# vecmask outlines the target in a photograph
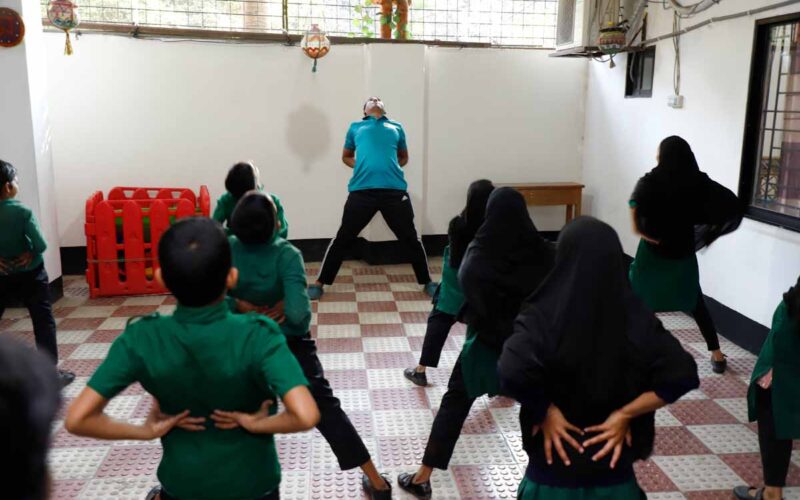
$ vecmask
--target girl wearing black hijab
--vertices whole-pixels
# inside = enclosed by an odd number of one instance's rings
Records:
[[[645,499],[645,495],[636,483],[632,462],[646,458],[651,454],[655,433],[654,411],[699,386],[696,364],[693,359],[665,329],[655,315],[633,293],[627,279],[623,251],[616,232],[607,224],[589,217],[581,217],[568,225],[561,234],[554,268],[545,281],[526,301],[514,327],[514,334],[505,344],[497,367],[503,391],[522,403],[520,418],[524,449],[531,459],[517,497],[522,500],[569,500],[585,498],[623,500]],[[553,447],[558,457],[553,461]]]
[[[734,193],[712,180],[700,170],[689,144],[680,137],[672,136],[661,142],[659,149],[658,166],[639,180],[630,200],[634,229],[641,237],[635,260],[630,268],[630,278],[634,291],[655,312],[682,311],[693,315],[712,355],[711,364],[715,373],[724,373],[727,362],[721,350],[715,327],[704,301],[699,282],[699,272],[695,252],[711,244],[718,238],[737,229],[743,216],[742,206]]]
[[[748,394],[748,413],[750,421],[758,421],[759,446],[761,451],[762,467],[765,486],[758,488],[741,486],[734,489],[734,497],[740,500],[763,500],[781,499],[792,457],[793,441],[800,438],[800,280],[783,295],[783,299],[774,312],[771,330],[762,348],[752,374]]]
[[[427,386],[426,367],[437,367],[444,344],[451,328],[456,323],[456,316],[464,303],[464,297],[457,279],[458,271],[466,249],[483,222],[489,196],[494,189],[494,185],[488,180],[477,180],[469,186],[466,205],[461,214],[451,219],[448,232],[449,244],[444,250],[442,274],[442,280],[433,300],[434,307],[429,316],[418,367],[404,370],[405,377],[415,384],[421,386]]]
[[[494,395],[499,394],[497,363],[504,341],[511,335],[514,322],[523,300],[537,288],[552,267],[554,256],[554,247],[540,236],[529,216],[524,198],[512,188],[498,188],[493,191],[487,204],[485,219],[466,251],[458,276],[466,300],[458,317],[468,325],[465,342],[460,356],[453,369],[448,386],[433,424],[421,466],[416,473],[400,474],[397,479],[400,487],[418,498],[426,499],[431,497],[430,477],[434,468],[446,470],[463,425],[476,398],[485,394]]]

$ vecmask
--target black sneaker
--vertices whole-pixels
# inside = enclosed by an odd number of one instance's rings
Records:
[[[727,357],[724,357],[722,361],[715,361],[712,356],[711,363],[713,372],[718,374],[722,374],[726,371],[727,365]]]
[[[75,374],[71,372],[62,370],[58,370],[58,374],[61,384],[61,388],[65,387],[70,384],[75,380]]]
[[[733,491],[734,497],[738,500],[763,500],[764,488],[755,488],[747,486],[737,486]]]
[[[362,474],[362,487],[371,500],[391,500],[392,494],[392,487],[389,476],[385,474],[381,474],[388,487],[386,490],[377,490],[373,488],[371,482],[366,474]]]
[[[415,368],[409,368],[404,370],[404,376],[409,380],[416,385],[424,387],[428,385],[426,375],[424,372],[417,372]]]
[[[423,483],[417,484],[413,482],[415,474],[413,473],[402,473],[398,475],[398,483],[400,488],[414,496],[415,498],[423,500],[430,500],[432,497],[432,490],[430,480]]]

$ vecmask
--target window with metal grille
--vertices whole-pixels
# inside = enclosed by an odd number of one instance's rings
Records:
[[[800,14],[791,16],[759,21],[756,28],[756,39],[752,65],[740,187],[740,196],[749,201],[748,217],[800,231],[800,49]]]
[[[359,37],[379,37],[382,20],[380,0],[79,0],[79,9],[82,23],[104,23],[158,27],[183,28],[249,32],[303,34],[311,24],[319,24],[330,36]],[[558,0],[411,0],[409,12],[409,38],[422,41],[474,42],[513,46],[554,47]],[[41,0],[45,19],[47,0]]]

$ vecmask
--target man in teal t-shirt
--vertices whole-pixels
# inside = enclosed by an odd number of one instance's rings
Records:
[[[437,285],[431,281],[425,250],[416,232],[413,210],[402,168],[407,164],[409,158],[405,132],[401,124],[386,118],[384,103],[378,97],[371,97],[365,102],[363,119],[350,125],[346,138],[342,158],[344,163],[354,171],[348,186],[349,193],[344,209],[341,226],[327,250],[317,282],[309,287],[309,297],[316,300],[322,295],[324,286],[334,282],[346,252],[353,246],[359,234],[372,219],[377,212],[381,213],[390,229],[405,246],[419,284],[424,285],[427,293],[433,297]]]

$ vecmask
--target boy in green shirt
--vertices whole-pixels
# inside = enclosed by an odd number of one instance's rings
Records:
[[[160,267],[155,276],[174,294],[179,304],[173,316],[152,315],[131,320],[123,333],[113,343],[107,357],[69,409],[64,426],[73,434],[104,439],[161,439],[164,454],[158,469],[162,499],[278,499],[281,474],[273,434],[306,431],[318,422],[319,414],[301,369],[288,348],[276,323],[258,314],[231,315],[224,300],[226,290],[236,285],[238,271],[231,267],[231,251],[223,230],[217,223],[205,218],[189,218],[172,225],[159,242]],[[143,426],[113,420],[103,412],[110,399],[137,381],[155,398],[154,407]],[[282,400],[286,411],[276,414],[270,406],[277,394]]]
[[[227,231],[230,235],[230,219],[236,205],[243,195],[249,191],[257,189],[263,192],[263,187],[259,185],[260,172],[251,162],[239,162],[230,168],[225,181],[226,192],[218,200],[212,218],[221,224],[228,227]],[[278,197],[274,194],[268,193],[277,209],[279,225],[279,236],[284,239],[288,239],[288,223],[285,217],[284,210]]]
[[[236,287],[231,290],[231,303],[241,312],[257,310],[268,315],[280,323],[288,345],[310,383],[310,390],[320,410],[321,418],[317,428],[328,442],[343,471],[360,466],[363,471],[362,486],[371,499],[391,499],[391,484],[377,471],[368,451],[325,378],[322,366],[317,355],[315,340],[310,337],[311,305],[306,289],[306,277],[301,253],[288,242],[278,236],[276,209],[270,197],[261,192],[253,191],[243,197],[234,211],[230,226],[234,235],[230,237],[234,265],[243,271]]]
[[[0,229],[0,299],[0,320],[4,316],[5,305],[13,298],[20,300],[28,310],[32,321],[37,348],[47,354],[55,366],[58,361],[58,352],[56,336],[56,324],[52,311],[49,292],[49,278],[44,267],[43,254],[47,245],[32,211],[15,199],[18,193],[17,171],[10,163],[0,160]],[[63,387],[74,381],[74,373],[58,370]]]

